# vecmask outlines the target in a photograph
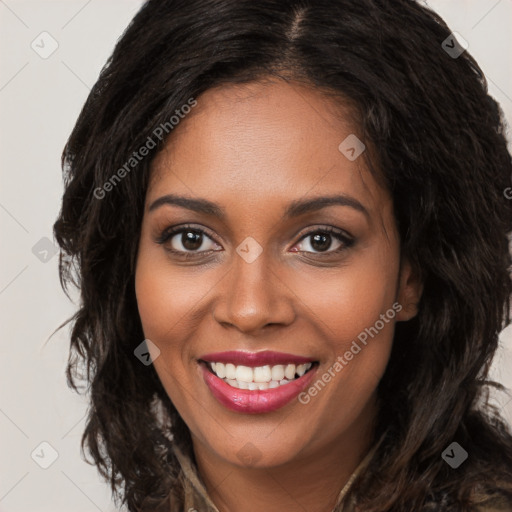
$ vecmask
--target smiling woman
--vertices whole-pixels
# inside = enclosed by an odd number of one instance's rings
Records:
[[[219,511],[404,512],[507,511],[512,509],[512,437],[508,426],[487,403],[487,374],[502,328],[510,322],[509,234],[512,228],[512,203],[504,197],[512,169],[499,108],[487,94],[485,80],[475,61],[452,39],[449,52],[442,44],[451,32],[437,15],[412,0],[327,0],[194,0],[186,2],[149,0],[131,22],[87,100],[62,156],[67,188],[54,233],[61,247],[61,283],[79,285],[83,302],[73,321],[68,379],[75,388],[84,362],[92,403],[83,442],[115,494],[132,511]],[[136,152],[136,167],[119,174]]]

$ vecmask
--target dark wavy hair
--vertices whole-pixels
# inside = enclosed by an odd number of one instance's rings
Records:
[[[390,361],[378,388],[380,404],[374,439],[384,438],[368,469],[350,491],[365,512],[402,511],[471,511],[485,497],[499,496],[512,502],[512,439],[509,427],[489,403],[489,390],[501,385],[488,381],[488,371],[499,342],[499,333],[510,321],[511,292],[509,238],[512,227],[512,203],[502,193],[510,184],[512,161],[507,149],[502,111],[488,94],[485,76],[467,51],[455,59],[441,45],[452,32],[437,14],[411,0],[151,0],[144,4],[121,37],[89,95],[62,154],[65,192],[53,233],[61,248],[59,272],[62,286],[68,294],[70,283],[80,289],[81,302],[71,321],[71,347],[66,376],[70,386],[79,391],[78,381],[86,381],[90,404],[82,443],[119,500],[132,512],[155,508],[164,503],[170,492],[180,493],[179,466],[171,447],[174,442],[190,454],[190,433],[164,390],[152,365],[144,367],[133,352],[144,338],[134,291],[134,271],[151,161],[168,138],[164,136],[155,149],[100,199],[97,192],[156,129],[192,98],[213,87],[228,83],[245,83],[272,77],[300,82],[350,102],[365,140],[374,149],[367,165],[382,180],[393,198],[402,252],[421,273],[424,289],[416,318],[397,324]],[[455,440],[469,453],[469,459],[455,471],[441,459],[442,452]]]

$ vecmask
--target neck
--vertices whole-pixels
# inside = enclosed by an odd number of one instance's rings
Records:
[[[371,447],[373,421],[375,410],[373,402],[346,431],[309,454],[294,458],[288,462],[277,467],[249,468],[240,467],[219,456],[194,439],[194,450],[199,472],[211,498],[221,512],[259,512],[263,509],[267,512],[281,512],[285,510],[307,510],[311,512],[331,512],[337,502],[339,493]]]

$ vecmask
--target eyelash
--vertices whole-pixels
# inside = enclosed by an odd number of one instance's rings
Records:
[[[302,251],[299,250],[294,252],[313,254],[321,257],[340,253],[354,245],[355,240],[341,230],[326,225],[325,227],[317,228],[306,233],[296,242],[299,243],[309,237],[316,234],[327,234],[332,236],[342,244],[339,248],[333,251],[322,252]],[[156,243],[163,245],[170,240],[177,234],[189,231],[202,235],[205,235],[216,243],[214,237],[206,230],[189,225],[178,226],[164,230],[156,240]],[[217,251],[213,250],[196,252],[191,251],[187,252],[166,248],[167,251],[183,258],[191,258]]]

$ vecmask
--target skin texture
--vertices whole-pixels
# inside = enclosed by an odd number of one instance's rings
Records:
[[[376,410],[375,391],[389,358],[395,322],[414,317],[422,286],[406,261],[400,259],[400,246],[390,196],[366,170],[362,156],[351,162],[337,148],[349,134],[358,133],[347,108],[345,117],[333,114],[341,109],[321,93],[298,83],[277,80],[239,85],[231,84],[207,91],[198,98],[198,107],[176,127],[164,150],[154,159],[143,220],[136,272],[136,293],[144,334],[162,351],[153,364],[168,394],[191,431],[198,468],[213,500],[222,511],[293,510],[300,506],[309,511],[326,511],[335,504],[337,494],[368,450]],[[274,350],[309,357],[319,362],[316,379],[322,376],[360,333],[374,324],[396,301],[404,308],[306,405],[295,400],[273,413],[243,414],[228,410],[217,402],[205,384],[197,360],[206,353],[229,350]],[[213,251],[186,260],[170,253],[169,248],[184,251],[181,232],[162,244],[156,242],[164,230],[182,223],[209,231],[198,251]],[[349,206],[333,205],[288,219],[282,215],[291,201],[338,194],[349,196],[363,205],[367,214]],[[225,220],[166,204],[149,211],[151,203],[169,193],[214,201],[225,211]],[[349,246],[333,237],[323,253],[312,237],[328,225],[346,232],[356,241]],[[248,264],[235,250],[250,235],[264,250],[254,262]]]

